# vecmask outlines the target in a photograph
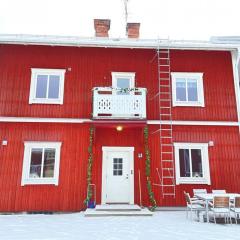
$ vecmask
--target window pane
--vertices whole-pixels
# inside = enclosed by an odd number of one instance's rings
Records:
[[[36,92],[36,98],[46,98],[47,88],[47,84],[48,76],[46,75],[38,75],[37,77]]]
[[[50,75],[49,78],[49,83],[48,98],[54,99],[58,99],[59,95],[59,90],[60,76],[56,75]]]
[[[189,79],[187,82],[188,94],[188,101],[198,101],[197,88],[197,80],[193,79]]]
[[[32,178],[40,178],[41,176],[41,171],[42,157],[42,153],[43,149],[33,148],[31,151],[31,157],[30,168],[30,172],[29,177]]]
[[[203,177],[202,166],[202,162],[201,149],[191,149],[192,165],[192,176],[195,177]]]
[[[45,149],[44,156],[44,164],[43,173],[43,177],[54,177],[54,173],[55,157],[55,149]]]
[[[188,100],[186,98],[186,81],[187,80],[183,79],[180,78],[176,80],[176,100],[179,101],[184,101]]]
[[[124,88],[122,89],[130,88],[130,79],[128,78],[117,78],[117,88]],[[129,91],[118,91],[117,94],[122,95],[129,95]]]
[[[179,156],[180,172],[180,177],[190,177],[190,164],[189,153],[189,149],[179,149]]]

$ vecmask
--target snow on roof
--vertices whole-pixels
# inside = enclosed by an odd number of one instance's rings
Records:
[[[28,35],[22,34],[18,35],[8,34],[0,34],[0,44],[12,44],[35,45],[65,46],[88,47],[98,47],[121,48],[133,48],[154,49],[159,48],[182,49],[191,49],[195,50],[199,49],[206,50],[234,50],[238,48],[240,44],[235,42],[225,41],[201,41],[181,40],[159,39],[144,39],[110,38],[104,38],[98,37],[88,38],[73,36],[64,36],[42,35]]]

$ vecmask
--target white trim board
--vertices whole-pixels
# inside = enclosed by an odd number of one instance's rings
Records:
[[[239,87],[240,81],[239,77],[240,77],[238,73],[238,64],[240,60],[240,52],[239,54],[240,49],[238,49],[238,52],[232,51],[231,54],[232,58],[233,76],[234,81],[235,97],[237,109],[238,122],[240,122],[240,91]],[[239,127],[239,132],[240,130],[240,125]]]
[[[92,123],[93,121],[94,120],[83,118],[45,118],[25,117],[0,117],[0,122],[4,122],[9,123],[13,122],[18,123],[25,123],[29,122],[30,123],[71,123]],[[166,124],[178,125],[207,126],[240,126],[240,122],[224,121],[185,121],[179,120],[169,121],[149,120],[147,120],[147,124],[153,125]],[[125,121],[126,119],[122,120],[121,119],[121,123]]]

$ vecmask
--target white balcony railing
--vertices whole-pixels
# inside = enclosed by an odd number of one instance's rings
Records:
[[[93,90],[93,118],[111,119],[114,118],[116,119],[121,118],[127,118],[142,119],[146,118],[146,88],[122,89],[114,89],[110,87],[94,87]]]

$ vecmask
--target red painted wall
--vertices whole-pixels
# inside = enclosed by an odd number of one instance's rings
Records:
[[[67,124],[19,124],[7,123],[0,125],[0,139],[8,139],[8,146],[0,146],[0,211],[77,211],[84,208],[83,202],[86,195],[86,183],[87,161],[88,155],[87,150],[89,138],[89,125]],[[210,191],[212,189],[225,189],[229,192],[240,192],[239,182],[240,180],[240,154],[239,150],[240,144],[238,129],[237,127],[198,127],[188,126],[186,127],[174,126],[174,142],[205,142],[214,141],[214,146],[209,148],[209,155],[211,179],[211,186],[205,185],[178,185],[176,189],[177,194],[176,199],[170,198],[162,199],[161,190],[157,185],[153,187],[158,206],[173,206],[186,205],[182,195],[184,190],[191,192],[193,188],[206,188]],[[94,136],[94,145],[93,182],[97,187],[97,202],[100,203],[101,199],[102,155],[102,146],[133,146],[135,149],[134,155],[135,185],[135,202],[139,204],[139,198],[138,169],[141,173],[141,179],[142,197],[144,205],[149,205],[146,187],[145,170],[145,160],[143,144],[143,129],[141,128],[126,128],[122,132],[118,132],[114,129],[110,128],[96,128]],[[23,161],[24,141],[62,141],[60,165],[59,186],[45,185],[31,185],[21,186],[22,166]],[[160,168],[159,137],[157,133],[153,134],[158,126],[151,126],[149,130],[149,144],[151,152],[151,161],[152,183],[160,183],[156,173],[156,167]],[[143,153],[143,158],[138,158],[137,153]]]
[[[158,97],[153,98],[158,92],[157,65],[157,61],[154,50],[132,49],[90,48],[38,46],[0,45],[0,116],[48,117],[91,118],[92,106],[92,88],[98,86],[111,86],[112,82],[111,77],[111,71],[124,72],[136,72],[136,87],[146,87],[148,90],[147,105],[147,119],[159,119],[158,102]],[[208,120],[237,121],[236,105],[233,80],[231,57],[230,52],[218,51],[193,51],[171,50],[171,72],[204,72],[204,85],[205,107],[177,107],[173,108],[173,119],[178,120]],[[64,105],[58,105],[28,104],[29,96],[31,72],[31,68],[63,68],[72,70],[66,72],[64,95]]]

